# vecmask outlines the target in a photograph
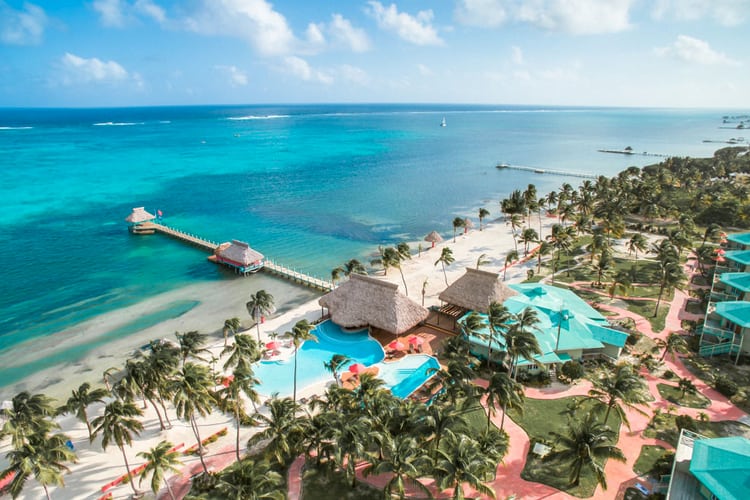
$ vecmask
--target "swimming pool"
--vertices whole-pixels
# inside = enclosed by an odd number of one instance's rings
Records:
[[[382,379],[390,389],[395,396],[404,399],[410,395],[434,375],[434,370],[439,370],[440,366],[438,362],[434,357],[424,354],[417,355],[409,355],[397,361],[377,364],[379,370],[378,377]]]
[[[439,369],[439,364],[435,358],[425,354],[407,356],[397,361],[382,363],[385,354],[381,345],[371,337],[366,329],[352,332],[344,331],[336,324],[328,320],[316,326],[312,333],[318,338],[318,342],[307,341],[301,346],[297,356],[298,367],[297,382],[298,393],[302,390],[313,385],[333,381],[332,374],[325,369],[324,364],[329,362],[334,354],[346,355],[356,363],[361,363],[368,366],[376,365],[379,370],[378,377],[384,380],[387,387],[399,398],[406,398],[429,379],[433,374],[431,369]],[[261,361],[254,368],[255,375],[261,382],[257,389],[259,393],[268,396],[278,393],[280,397],[291,396],[293,391],[294,359],[291,357],[280,361]]]
[[[324,364],[329,362],[334,354],[346,355],[355,362],[370,366],[383,360],[385,355],[382,346],[369,335],[367,329],[351,332],[345,332],[337,325],[329,320],[317,325],[312,332],[317,338],[319,342],[307,341],[302,344],[297,355],[298,372],[297,377],[297,385],[298,393],[306,387],[323,382],[333,381],[332,374],[325,369]],[[262,361],[254,367],[255,376],[261,381],[257,389],[259,393],[269,396],[277,392],[280,397],[292,396],[294,378],[294,357],[279,361]]]

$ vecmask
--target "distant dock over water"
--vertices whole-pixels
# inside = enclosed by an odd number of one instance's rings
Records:
[[[636,156],[640,156],[659,157],[665,158],[671,156],[666,154],[643,152],[636,152],[629,146],[623,149],[598,149],[597,151],[602,153],[619,154]]]
[[[526,171],[541,174],[548,174],[573,177],[596,179],[597,175],[580,172],[566,171],[554,169],[526,166],[516,165],[512,165],[505,163],[500,163],[496,165],[496,169],[510,169]]]
[[[333,290],[335,285],[330,281],[318,278],[288,267],[267,258],[262,254],[253,249],[246,243],[238,240],[222,243],[215,242],[190,233],[173,228],[161,223],[161,211],[158,212],[158,217],[145,211],[144,207],[138,207],[133,209],[132,213],[125,219],[129,226],[129,231],[136,235],[148,235],[156,233],[162,234],[210,253],[209,261],[229,267],[239,274],[246,275],[252,274],[262,270],[305,286],[325,292]]]

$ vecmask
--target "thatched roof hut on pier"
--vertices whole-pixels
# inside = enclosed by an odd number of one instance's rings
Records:
[[[264,265],[264,255],[252,249],[248,243],[237,240],[232,240],[232,242],[223,243],[215,250],[215,262],[222,264],[234,269],[238,272],[243,274],[254,273],[261,269]]]
[[[318,300],[321,306],[328,309],[333,322],[345,328],[352,328],[370,326],[398,335],[407,331],[426,319],[429,314],[427,310],[398,291],[398,285],[365,275],[352,274],[347,281]]]
[[[153,233],[153,229],[146,231],[141,230],[140,226],[145,223],[151,222],[156,219],[156,216],[146,211],[144,207],[134,207],[131,213],[125,220],[128,224],[130,231],[134,233]]]

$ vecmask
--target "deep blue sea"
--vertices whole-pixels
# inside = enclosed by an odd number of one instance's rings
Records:
[[[419,240],[434,228],[450,235],[454,216],[474,216],[482,205],[499,217],[499,199],[533,182],[542,194],[567,182],[577,186],[579,178],[494,168],[498,163],[611,175],[629,166],[655,163],[659,158],[598,153],[599,148],[624,149],[683,156],[710,156],[721,144],[703,143],[703,139],[724,140],[737,136],[733,130],[719,129],[724,110],[621,109],[494,106],[362,105],[299,105],[295,106],[167,107],[114,109],[0,109],[0,243],[0,357],[11,355],[18,342],[42,338],[102,314],[195,282],[233,280],[237,277],[205,261],[205,253],[159,236],[130,236],[123,220],[136,205],[163,212],[165,223],[221,242],[239,238],[279,262],[326,278],[334,266],[354,257],[367,261],[378,244]],[[19,376],[0,367],[0,387],[13,383]],[[61,358],[85,355],[83,351],[61,353]]]

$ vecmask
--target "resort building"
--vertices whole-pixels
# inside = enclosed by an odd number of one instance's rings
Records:
[[[141,225],[155,220],[156,216],[146,211],[144,207],[133,207],[131,214],[124,220],[128,223],[129,231],[133,233],[139,233],[143,232]],[[146,231],[153,234],[153,229]]]
[[[734,358],[736,364],[741,353],[750,353],[750,233],[728,235],[717,250],[716,263],[711,291],[704,322],[696,331],[700,336],[700,355],[707,356],[726,354]]]
[[[745,500],[750,492],[750,440],[743,437],[708,438],[682,429],[678,442],[667,494],[667,500]]]
[[[399,292],[397,284],[390,283],[377,278],[358,274],[351,274],[348,280],[329,293],[320,298],[318,302],[323,308],[327,308],[333,322],[341,327],[349,329],[368,327],[374,327],[396,335],[404,333],[426,319],[429,313],[426,309]]]
[[[234,240],[230,243],[223,243],[216,248],[214,255],[216,262],[227,266],[242,274],[254,273],[264,267],[264,255],[254,250],[245,242]]]
[[[549,369],[570,360],[584,361],[590,359],[606,358],[613,361],[617,360],[628,337],[627,333],[611,328],[605,317],[571,291],[556,287],[534,283],[508,285],[516,294],[506,299],[503,304],[511,314],[518,314],[529,307],[536,311],[539,322],[533,330],[535,336],[543,353],[532,360],[521,359],[518,366],[533,373],[545,367]],[[487,335],[490,331],[486,330],[466,336],[473,347],[472,352],[476,355],[486,358],[489,350]],[[501,333],[493,341],[493,350],[497,348],[497,356],[492,356],[497,362],[505,356],[505,342]]]

